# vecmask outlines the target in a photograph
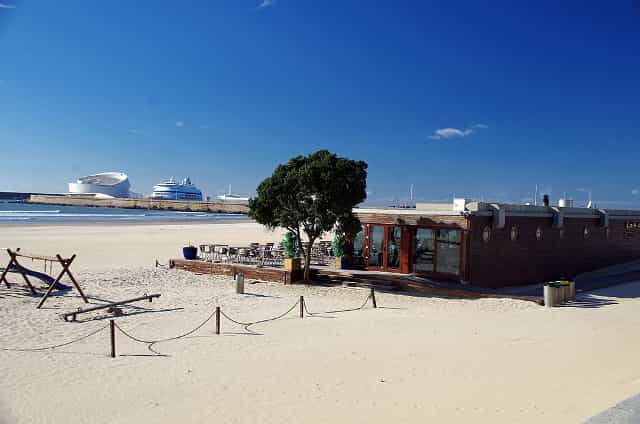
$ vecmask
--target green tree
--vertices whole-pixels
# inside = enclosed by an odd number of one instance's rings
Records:
[[[351,210],[366,199],[366,188],[367,164],[363,161],[356,161],[338,156],[326,150],[321,150],[307,156],[298,156],[277,167],[271,176],[262,181],[258,187],[256,197],[249,200],[249,215],[258,222],[272,229],[279,227],[287,229],[295,234],[298,246],[303,253],[304,261],[304,280],[310,280],[311,247],[315,240],[325,232],[332,230],[336,224],[340,228],[353,228],[360,223]],[[301,233],[306,235],[308,246],[303,248]]]

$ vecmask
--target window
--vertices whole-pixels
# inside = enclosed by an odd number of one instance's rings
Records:
[[[461,232],[456,230],[451,230],[439,229],[437,237],[436,272],[441,273],[452,274],[459,275],[460,255]]]
[[[537,241],[541,241],[543,237],[543,232],[542,227],[538,226],[535,233]]]
[[[491,237],[491,229],[489,226],[485,226],[483,229],[482,234],[482,239],[484,243],[488,243],[490,241]]]
[[[432,229],[422,228],[418,228],[416,231],[416,235],[414,240],[413,259],[413,271],[418,273],[423,272],[434,272],[435,233],[436,231]]]
[[[365,233],[361,226],[361,230],[357,233],[353,241],[353,256],[356,257],[363,257],[364,255],[364,245]]]
[[[510,237],[511,241],[516,241],[518,238],[518,227],[515,225],[514,224],[511,228],[510,233]]]

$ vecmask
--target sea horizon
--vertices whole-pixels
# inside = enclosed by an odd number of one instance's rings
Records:
[[[242,214],[172,211],[162,210],[133,209],[102,207],[88,207],[34,204],[17,201],[0,201],[0,225],[7,224],[11,225],[34,224],[97,224],[110,223],[114,224],[135,223],[201,223],[227,221],[248,220],[247,216]]]

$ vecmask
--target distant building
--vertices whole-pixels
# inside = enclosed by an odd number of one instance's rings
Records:
[[[68,184],[69,192],[70,195],[79,195],[99,197],[126,198],[130,197],[130,183],[128,177],[125,173],[117,172],[105,172],[79,178],[77,181]]]
[[[353,211],[363,224],[363,229],[354,242],[354,255],[367,269],[420,275],[488,287],[499,287],[546,282],[564,277],[569,278],[583,272],[640,258],[640,211],[564,207],[539,206],[473,202],[458,200],[452,205],[418,203],[416,209],[403,210],[395,208],[357,208]]]

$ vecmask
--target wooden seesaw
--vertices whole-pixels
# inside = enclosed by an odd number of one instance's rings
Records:
[[[36,278],[44,279],[49,285],[45,293],[36,308],[41,308],[46,300],[54,289],[60,284],[60,280],[66,273],[70,279],[85,303],[89,303],[80,286],[70,271],[69,268],[76,257],[75,253],[71,258],[63,258],[57,253],[55,257],[36,254],[21,253],[19,248],[14,251],[7,248],[6,250],[10,258],[9,263],[0,276],[0,282],[4,282],[7,288],[11,288],[6,276],[8,272],[17,272],[21,274],[31,293],[35,295],[37,293],[27,276],[37,274]],[[56,262],[60,264],[62,269],[56,278],[43,274],[34,272],[22,266],[18,261],[18,257],[36,260],[40,260],[45,262],[45,270],[47,262],[55,263]]]
[[[76,311],[61,314],[65,321],[69,321],[71,317],[71,321],[75,321],[77,315],[94,311],[113,307],[139,301],[145,300],[149,300],[149,302],[152,302],[153,298],[157,298],[161,296],[161,294],[152,294],[150,295],[146,295],[130,299],[120,301],[112,302],[106,304],[88,308],[84,309],[79,309]]]

